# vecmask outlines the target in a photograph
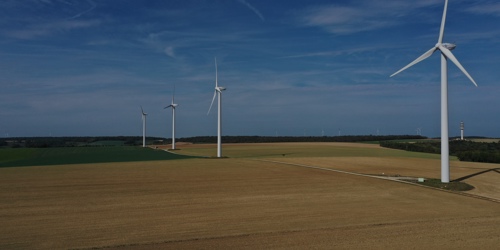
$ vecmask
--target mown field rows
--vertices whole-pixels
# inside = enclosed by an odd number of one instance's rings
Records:
[[[391,150],[357,144],[332,144],[329,149],[324,149],[325,144],[277,144],[270,147],[275,152],[269,152],[267,148],[259,150],[258,145],[244,146],[227,146],[225,152],[232,158],[220,159],[199,159],[89,164],[4,168],[0,169],[0,222],[0,249],[62,249],[73,248],[162,249],[210,248],[235,249],[305,249],[359,248],[384,249],[418,248],[495,249],[500,243],[500,204],[493,202],[396,182],[261,161],[265,159],[343,169],[356,172],[369,172],[392,171],[400,174],[433,175],[434,168],[439,170],[439,160],[425,157],[413,157]],[[213,145],[205,145],[206,149],[190,147],[182,148],[180,152],[197,154],[214,150]],[[451,170],[461,168],[477,172],[495,165],[456,166]],[[498,173],[490,172],[469,179],[487,177],[499,184]],[[292,152],[284,156],[280,152]],[[327,151],[335,156],[329,158]]]

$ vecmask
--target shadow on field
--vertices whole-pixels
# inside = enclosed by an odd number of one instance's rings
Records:
[[[494,169],[490,169],[482,171],[469,175],[459,178],[451,181],[453,182],[459,182],[470,178],[476,176],[489,172],[495,172],[500,173],[500,168],[492,168]]]

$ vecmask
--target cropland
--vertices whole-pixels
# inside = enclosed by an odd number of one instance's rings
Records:
[[[6,148],[0,149],[0,168],[5,167],[35,166],[52,165],[72,164],[93,163],[116,162],[147,161],[154,160],[167,160],[191,158],[187,156],[175,154],[170,154],[162,150],[154,150],[151,148],[146,148],[130,146],[110,146],[106,147],[70,147],[48,148]]]
[[[451,180],[462,181],[475,187],[470,191],[456,192],[422,186],[417,183],[402,181],[402,178],[440,178],[440,155],[409,152],[385,148],[372,144],[350,143],[254,143],[250,144],[223,144],[223,159],[213,158],[216,149],[214,144],[179,144],[175,154],[204,157],[193,158],[49,165],[0,168],[0,249],[417,249],[497,249],[500,243],[500,164],[493,164],[451,161]]]

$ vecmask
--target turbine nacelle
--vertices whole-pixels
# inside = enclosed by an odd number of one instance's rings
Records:
[[[456,45],[451,43],[442,43],[441,45],[447,49],[451,51],[452,50],[456,48]]]
[[[172,104],[167,106],[163,109],[166,109],[171,107],[175,109],[178,105],[179,104]]]
[[[221,92],[227,89],[224,87],[219,87],[219,86],[215,88],[216,91]]]

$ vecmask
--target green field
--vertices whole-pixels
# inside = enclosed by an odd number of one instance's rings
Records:
[[[182,159],[196,157],[210,157],[215,155],[216,151],[215,147],[210,145],[195,145],[184,148],[178,154],[174,154],[159,150],[134,146],[81,147],[41,148],[0,148],[0,167],[38,166],[49,165],[98,163],[140,161],[163,160]],[[224,148],[223,153],[224,157],[235,158],[304,157],[403,157],[433,159],[439,159],[440,155],[425,153],[411,152],[400,150],[394,150],[381,148],[375,145],[356,143],[268,143],[258,144],[250,143],[248,144],[243,143],[239,144],[230,144]],[[457,160],[452,155],[451,160]]]
[[[138,161],[168,160],[192,158],[191,156],[186,156],[169,153],[162,150],[130,146],[114,146],[112,147],[76,147],[54,148],[6,148],[0,149],[0,167],[38,166],[47,165],[77,164],[90,163],[123,162]]]

